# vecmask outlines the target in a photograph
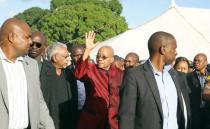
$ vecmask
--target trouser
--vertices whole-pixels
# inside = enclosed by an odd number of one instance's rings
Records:
[[[210,109],[208,108],[203,108],[198,112],[196,112],[192,113],[192,129],[210,129]]]

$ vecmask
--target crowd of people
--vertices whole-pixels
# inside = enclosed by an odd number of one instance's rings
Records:
[[[26,22],[14,18],[10,18],[3,23],[0,30],[0,129],[210,129],[210,71],[205,53],[195,53],[194,61],[190,62],[186,57],[180,57],[176,58],[177,52],[176,50],[177,46],[175,37],[171,34],[167,32],[159,31],[152,34],[148,40],[149,59],[145,61],[141,61],[139,55],[133,52],[129,52],[124,58],[117,56],[111,46],[104,46],[99,49],[96,57],[96,61],[91,60],[89,54],[96,47],[98,43],[94,43],[95,33],[92,31],[85,33],[85,45],[74,44],[69,51],[64,43],[58,42],[48,45],[46,36],[41,32],[31,32],[30,28]]]

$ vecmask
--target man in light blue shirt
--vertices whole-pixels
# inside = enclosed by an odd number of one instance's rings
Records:
[[[120,129],[190,129],[190,110],[188,94],[185,89],[187,86],[187,84],[185,76],[171,68],[170,64],[174,61],[177,54],[176,50],[177,46],[174,36],[166,32],[159,31],[153,34],[149,39],[148,43],[148,47],[150,55],[149,59],[143,64],[130,70],[126,71],[122,86],[120,104],[119,113]]]
[[[155,79],[157,83],[158,89],[160,95],[161,105],[162,103],[163,117],[163,129],[178,129],[177,116],[177,100],[178,98],[176,88],[174,83],[172,79],[170,74],[169,73],[170,68],[171,70],[171,65],[165,65],[162,72],[159,71],[155,69],[151,62],[150,62],[153,69],[153,73],[155,77]]]

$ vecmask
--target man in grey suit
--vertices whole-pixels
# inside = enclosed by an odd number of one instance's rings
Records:
[[[177,53],[176,50],[177,45],[174,36],[166,32],[160,32],[153,33],[148,42],[148,47],[150,55],[149,59],[144,64],[132,69],[126,71],[124,79],[122,86],[120,106],[119,113],[120,129],[190,129],[190,121],[189,102],[188,95],[185,91],[187,84],[185,77],[178,73],[173,69],[172,69],[170,64],[174,61]]]
[[[40,88],[39,74],[38,65],[36,61],[28,57],[22,57],[26,55],[32,42],[31,39],[31,31],[29,26],[24,22],[14,18],[6,20],[3,24],[1,28],[0,35],[0,68],[0,129],[54,129],[54,125],[49,113],[48,109],[44,101]]]

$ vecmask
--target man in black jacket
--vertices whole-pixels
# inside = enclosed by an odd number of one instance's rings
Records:
[[[74,113],[72,95],[70,80],[70,76],[67,73],[69,72],[65,68],[67,65],[70,57],[69,56],[66,45],[61,43],[56,43],[48,47],[47,52],[48,57],[49,61],[44,61],[41,70],[40,78],[41,82],[41,87],[43,94],[44,98],[49,109],[50,114],[54,121],[55,127],[57,129],[75,129]]]
[[[188,83],[189,87],[191,91],[190,96],[190,100],[192,115],[192,129],[210,129],[210,107],[209,103],[202,99],[202,93],[204,88],[205,82],[205,77],[209,75],[210,75],[210,73],[207,69],[207,63],[208,65],[207,56],[203,53],[199,53],[194,57],[194,61],[193,63],[195,70],[187,75]]]
[[[149,59],[142,65],[136,67],[127,71],[123,80],[120,105],[119,113],[120,129],[190,129],[190,117],[188,97],[187,93],[180,90],[182,86],[186,87],[187,83],[184,77],[180,77],[174,69],[172,69],[170,64],[175,60],[176,52],[176,41],[173,35],[166,32],[155,32],[150,38],[148,42],[148,47],[150,55]]]

